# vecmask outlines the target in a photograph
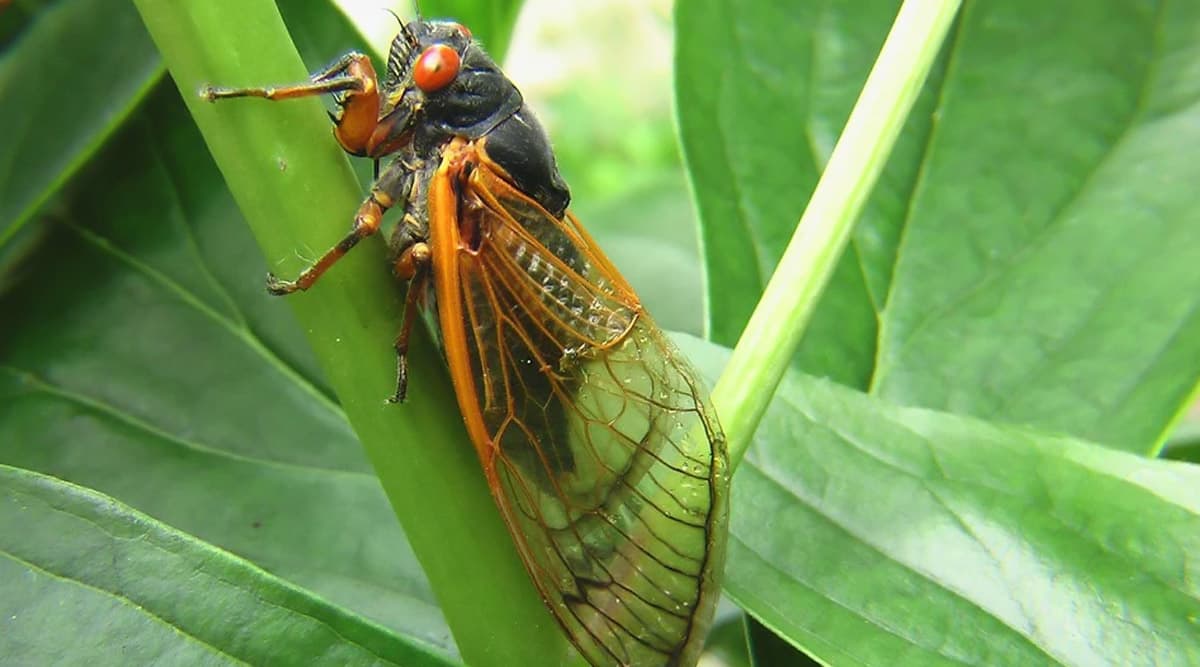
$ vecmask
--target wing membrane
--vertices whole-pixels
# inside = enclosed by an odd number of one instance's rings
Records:
[[[552,217],[479,160],[454,187],[455,215],[434,211],[435,281],[446,350],[463,412],[498,504],[536,586],[581,653],[596,665],[649,665],[694,662],[709,623],[716,594],[714,578],[722,563],[727,475],[723,437],[694,371],[642,310],[631,289],[570,213],[563,221]]]

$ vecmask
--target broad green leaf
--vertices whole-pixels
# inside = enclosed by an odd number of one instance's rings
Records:
[[[0,151],[0,247],[9,242],[41,206],[46,204],[128,116],[164,70],[133,6],[126,0],[62,0],[38,9],[0,56],[0,127],[4,128],[4,149]]]
[[[883,41],[898,4],[893,0],[811,3],[730,3],[724,0],[704,0],[676,5],[676,92],[683,150],[698,204],[708,276],[710,332],[715,341],[734,345],[796,224]],[[864,389],[870,381],[878,332],[876,306],[886,301],[898,230],[891,220],[902,216],[916,178],[934,98],[928,93],[918,103],[892,161],[906,166],[886,170],[812,323],[796,360],[800,368]]]
[[[1117,2],[1076,2],[1053,13],[1032,2],[972,5],[965,14],[939,110],[939,122],[896,264],[892,296],[886,308],[874,392],[895,400],[1069,432],[1122,449],[1148,453],[1166,437],[1171,420],[1190,402],[1200,370],[1200,236],[1194,232],[1200,208],[1193,185],[1200,180],[1200,87],[1194,73],[1200,71],[1200,4],[1163,2],[1134,4]]]
[[[15,287],[0,298],[0,310],[8,314],[0,339],[0,462],[57,476],[114,497],[170,525],[245,557],[275,574],[397,630],[446,646],[452,645],[427,583],[343,414],[330,397],[286,303],[265,297],[261,282],[267,268],[173,89],[163,86],[154,93],[148,106],[81,176],[77,191],[40,251],[23,267]],[[138,178],[113,181],[111,164]]]
[[[734,482],[730,550],[725,592],[770,628],[828,664],[934,665],[939,664],[1195,664],[1200,658],[1200,584],[1191,574],[1200,564],[1200,467],[1186,463],[1149,460],[1089,443],[917,408],[907,408],[792,371],[785,379]],[[727,355],[719,348],[692,341],[684,347],[710,376],[715,376]]]
[[[448,665],[453,663],[419,643],[406,640],[302,590],[240,558],[173,529],[102,494],[48,476],[0,465],[0,609],[3,613],[0,653],[11,664],[112,664],[359,664]]]
[[[1022,2],[966,4],[941,72],[936,71],[812,325],[798,359],[799,367],[860,387],[896,401],[1066,432],[1122,449],[1151,452],[1194,392],[1200,369],[1200,273],[1194,271],[1200,236],[1191,232],[1200,207],[1190,185],[1200,180],[1197,70],[1200,65],[1200,6],[1190,3],[1069,2],[1048,13],[1042,4]],[[679,6],[678,91],[683,139],[703,221],[717,340],[732,341],[793,226],[895,11],[895,3],[835,2],[791,7],[737,6],[714,0]]]

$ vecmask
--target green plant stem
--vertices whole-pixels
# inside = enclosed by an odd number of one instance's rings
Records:
[[[795,352],[807,324],[849,238],[852,228],[894,145],[907,116],[925,80],[961,2],[957,0],[908,0],[903,4],[792,239],[742,335],[712,396],[728,436],[731,460],[735,466],[744,455],[754,431]]]
[[[490,496],[478,462],[460,421],[446,371],[427,336],[418,335],[412,344],[409,402],[401,407],[383,403],[394,389],[395,358],[391,347],[398,325],[402,293],[387,274],[381,244],[372,239],[363,243],[327,274],[311,292],[288,297],[351,423],[363,443],[412,546],[429,579],[464,659],[471,665],[562,664],[571,655],[564,637],[532,587]],[[303,265],[295,256],[297,249],[326,249],[345,234],[363,194],[344,156],[333,140],[323,105],[313,98],[274,103],[251,99],[208,104],[197,95],[202,84],[249,85],[302,81],[308,76],[273,3],[260,0],[136,0],[137,6],[233,194],[274,270],[292,276]],[[345,535],[346,540],[361,540],[365,536]]]

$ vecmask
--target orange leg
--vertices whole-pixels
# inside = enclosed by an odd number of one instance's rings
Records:
[[[200,91],[201,97],[211,102],[238,97],[257,97],[272,100],[283,100],[329,93],[338,94],[339,113],[334,117],[336,138],[346,151],[355,155],[365,155],[379,121],[380,103],[377,76],[369,58],[361,53],[350,52],[323,70],[312,74],[308,82],[281,86],[232,88],[205,86]]]
[[[327,251],[314,263],[306,269],[293,281],[280,280],[273,273],[267,275],[267,290],[274,295],[285,295],[293,292],[306,290],[318,280],[323,273],[339,260],[361,240],[377,232],[384,213],[392,203],[390,199],[381,193],[373,191],[360,207],[351,230],[343,239]]]
[[[306,290],[316,282],[322,274],[339,260],[361,240],[378,232],[384,213],[399,201],[408,207],[415,176],[411,168],[401,161],[395,161],[386,168],[374,184],[366,200],[360,205],[351,229],[337,244],[325,252],[319,259],[306,269],[293,281],[281,280],[269,273],[266,287],[271,294],[280,295]]]
[[[407,248],[395,262],[397,276],[409,279],[408,290],[406,297],[401,327],[394,344],[397,356],[397,384],[396,393],[387,400],[391,403],[399,403],[404,401],[407,393],[407,352],[413,323],[419,311],[418,305],[425,291],[431,255],[428,245],[423,242],[418,242]]]

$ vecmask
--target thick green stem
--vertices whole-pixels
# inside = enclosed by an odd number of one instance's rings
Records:
[[[457,411],[444,366],[426,336],[418,336],[412,347],[409,403],[399,407],[383,402],[394,390],[395,358],[391,348],[398,325],[402,294],[385,267],[381,243],[368,240],[330,271],[310,293],[288,297],[351,423],[366,448],[382,484],[431,583],[463,657],[472,665],[546,665],[563,663],[569,653],[565,639],[531,585],[496,510]],[[302,81],[308,76],[273,3],[260,0],[135,0],[138,7],[218,165],[275,272],[290,277],[303,267],[297,249],[323,251],[346,232],[363,193],[333,138],[322,104],[313,98],[277,103],[251,99],[210,104],[199,99],[198,90],[207,83],[236,86]]]
[[[852,228],[894,145],[907,116],[927,76],[959,6],[960,0],[909,0],[904,3],[796,231],[734,351],[712,396],[730,440],[730,457],[735,464],[740,461],[761,418],[800,341],[805,328],[849,238]]]

